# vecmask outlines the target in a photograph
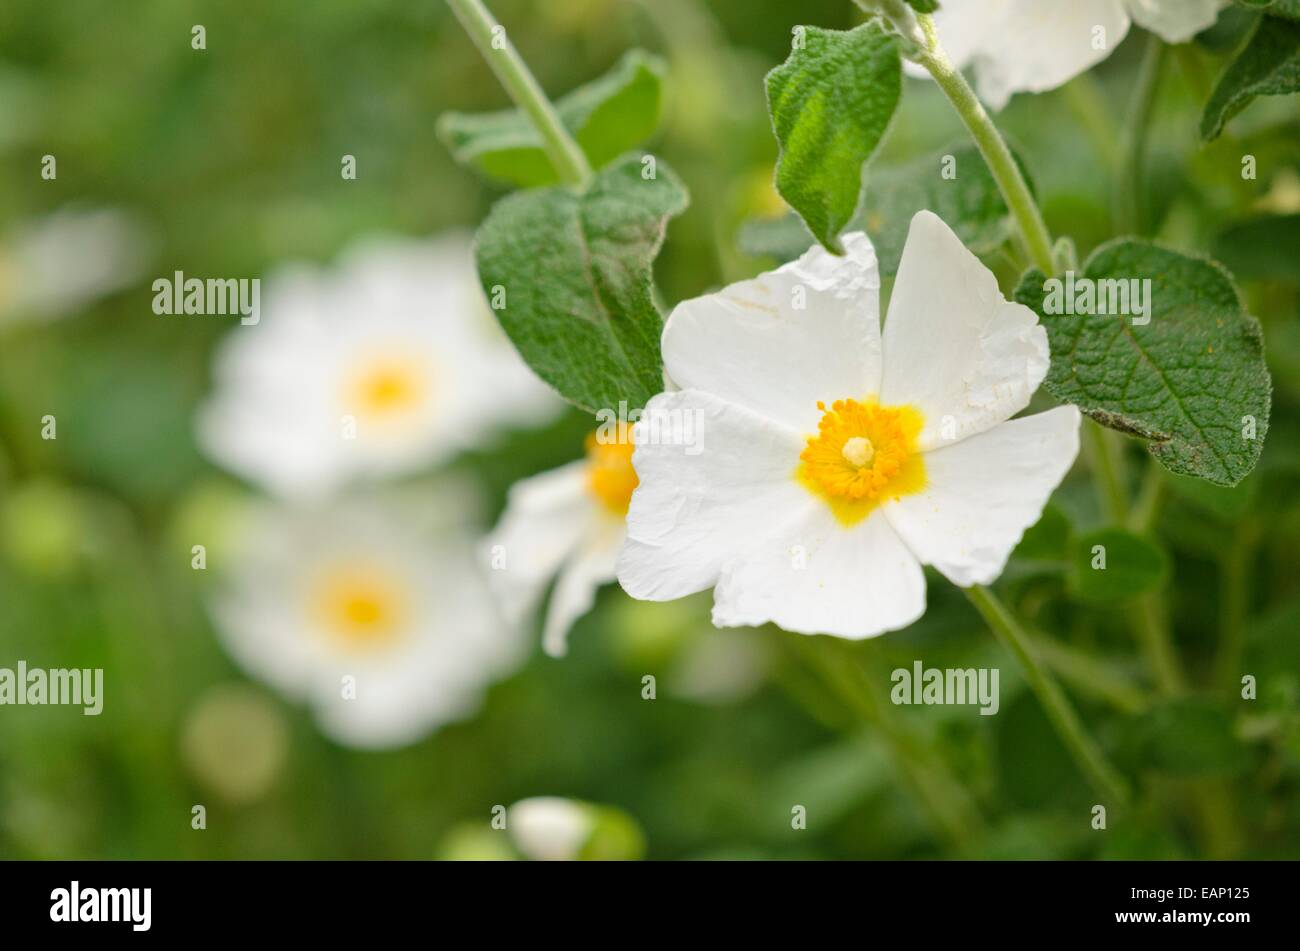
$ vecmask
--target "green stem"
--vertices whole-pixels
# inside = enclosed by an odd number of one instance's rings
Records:
[[[1017,224],[1028,254],[1036,266],[1046,274],[1055,273],[1051,236],[1040,210],[1014,157],[972,88],[959,71],[953,67],[939,43],[937,31],[929,14],[917,17],[925,38],[925,45],[918,55],[917,62],[929,72],[951,103],[973,138],[998,186]]]
[[[1159,83],[1164,49],[1164,45],[1159,36],[1151,34],[1148,38],[1132,95],[1123,133],[1121,157],[1114,195],[1113,218],[1116,229],[1122,233],[1142,233],[1145,221],[1145,179],[1144,164],[1148,127]]]
[[[1097,659],[1035,630],[1032,636],[1032,648],[1050,668],[1075,687],[1109,704],[1123,713],[1135,715],[1144,711],[1151,705],[1147,693],[1114,668],[1112,664]]]
[[[1084,774],[1101,795],[1120,807],[1126,806],[1129,799],[1128,784],[1109,762],[1085,728],[1056,680],[1041,662],[1026,632],[993,591],[983,586],[962,589],[997,637],[1016,657],[1023,669],[1027,679],[1060,737],[1072,754]]]
[[[582,185],[592,176],[592,170],[583,152],[561,121],[550,101],[506,35],[480,0],[448,0],[449,5],[512,100],[529,118],[544,142],[547,153],[559,179],[570,184]]]
[[[1086,131],[1098,155],[1112,171],[1119,163],[1120,157],[1117,146],[1120,135],[1107,103],[1099,88],[1097,81],[1091,72],[1084,72],[1061,88],[1064,98]]]
[[[1245,638],[1245,623],[1249,602],[1249,578],[1259,534],[1258,522],[1247,520],[1237,527],[1231,545],[1223,556],[1221,566],[1221,638],[1215,666],[1216,684],[1226,691],[1234,691],[1241,675],[1241,661]]]
[[[801,635],[784,635],[787,640],[846,705],[877,733],[884,742],[904,780],[912,789],[938,835],[960,853],[973,856],[973,844],[982,829],[982,820],[969,797],[941,760],[930,755],[893,715],[879,677],[863,671],[853,644],[828,636],[812,638]]]
[[[1170,629],[1162,600],[1158,594],[1149,593],[1139,597],[1128,609],[1129,621],[1160,694],[1168,696],[1180,693],[1186,688],[1185,677],[1173,643]]]
[[[1196,103],[1203,103],[1207,101],[1212,91],[1211,76],[1213,75],[1193,43],[1183,43],[1171,47]]]
[[[1152,458],[1149,458],[1137,498],[1130,512],[1129,519],[1129,526],[1132,531],[1141,534],[1146,534],[1152,531],[1156,523],[1164,497],[1165,481],[1163,475],[1163,467]]]
[[[1122,447],[1111,432],[1092,420],[1084,420],[1083,432],[1086,451],[1095,476],[1098,496],[1104,514],[1112,525],[1122,525],[1126,521],[1128,504],[1123,472]]]

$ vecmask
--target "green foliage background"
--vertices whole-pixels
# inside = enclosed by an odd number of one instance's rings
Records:
[[[708,598],[644,606],[609,588],[573,632],[567,660],[542,657],[493,690],[481,714],[397,753],[351,752],[320,737],[307,712],[256,686],[287,731],[286,761],[266,794],[243,802],[195,768],[184,746],[188,717],[207,690],[244,679],[217,645],[202,607],[202,575],[189,570],[189,524],[215,518],[232,483],[197,454],[190,425],[224,321],[154,317],[147,280],[60,324],[0,327],[0,665],[105,666],[109,706],[98,719],[71,708],[0,708],[0,858],[430,857],[445,854],[451,834],[485,824],[492,806],[535,795],[564,795],[619,806],[642,824],[651,857],[936,857],[960,854],[933,832],[886,744],[812,674],[793,634],[745,631],[767,676],[754,690],[726,702],[698,703],[671,689],[691,651],[729,636],[708,627]],[[1154,114],[1141,233],[1182,249],[1215,254],[1235,275],[1264,330],[1275,389],[1270,436],[1256,472],[1231,491],[1171,476],[1157,528],[1174,636],[1193,688],[1188,698],[1159,703],[1127,621],[1137,602],[1077,601],[1078,546],[1104,521],[1081,465],[1016,555],[1002,583],[1006,598],[1072,662],[1103,668],[1106,678],[1064,678],[1090,727],[1141,791],[1134,811],[1093,832],[1090,791],[1012,666],[960,594],[933,576],[925,619],[864,649],[882,678],[894,666],[1000,666],[1002,711],[983,718],[972,708],[893,708],[891,718],[916,744],[949,763],[982,814],[967,853],[996,858],[1300,857],[1300,441],[1300,118],[1294,98],[1260,99],[1206,146],[1197,136],[1202,104],[1243,27],[1234,11],[1205,43],[1169,60]],[[434,131],[439,114],[502,109],[506,99],[441,0],[267,0],[258,4],[15,0],[0,7],[0,230],[73,202],[120,205],[145,217],[162,237],[153,272],[255,276],[287,257],[326,260],[353,238],[376,230],[416,235],[478,224],[501,193],[455,165]],[[668,303],[755,273],[770,263],[738,250],[741,223],[782,212],[770,189],[776,152],[764,102],[763,74],[786,58],[796,22],[846,30],[859,21],[848,0],[564,0],[498,0],[492,8],[553,98],[604,72],[635,46],[667,60],[665,122],[653,145],[691,190],[692,207],[672,222],[655,274]],[[1030,173],[1053,233],[1073,235],[1081,258],[1110,236],[1118,130],[1142,48],[1137,30],[1098,70],[1051,94],[1017,97],[999,118]],[[575,410],[548,432],[522,434],[454,466],[486,487],[495,516],[512,481],[577,457],[590,420]],[[934,87],[911,80],[874,168],[882,175],[963,141],[957,120]],[[1214,666],[1224,641],[1239,636],[1260,697],[1246,702]],[[1019,271],[993,241],[985,258],[1010,292]],[[1135,443],[1126,458],[1134,492],[1146,463]],[[644,673],[666,685],[654,703],[639,699]],[[38,178],[44,153],[59,157],[57,182]],[[190,830],[192,804],[208,805],[208,830]],[[358,180],[340,180],[339,157],[357,155]],[[41,441],[39,419],[57,415],[59,440]],[[192,24],[207,26],[207,52],[190,49]],[[791,805],[808,808],[808,830],[791,830]],[[1258,180],[1242,180],[1242,155],[1257,157]]]

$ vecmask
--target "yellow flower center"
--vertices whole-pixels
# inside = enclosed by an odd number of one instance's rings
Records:
[[[341,647],[351,650],[368,650],[391,645],[399,636],[408,614],[408,596],[404,586],[385,571],[367,566],[348,565],[335,568],[322,574],[312,592],[312,606],[315,617]]]
[[[809,490],[825,500],[842,523],[850,525],[860,521],[882,502],[920,491],[925,485],[924,463],[915,443],[923,422],[920,412],[909,406],[883,407],[873,400],[862,402],[852,399],[835,401],[829,409],[819,401],[818,406],[823,414],[818,426],[818,434],[809,438],[795,476]]]
[[[625,427],[621,427],[616,441],[601,441],[595,433],[589,434],[586,441],[587,463],[587,483],[589,491],[613,514],[621,517],[627,514],[633,492],[640,482],[632,464],[634,446]]]
[[[391,417],[419,406],[425,400],[429,387],[427,368],[417,360],[399,357],[386,357],[370,362],[354,377],[350,391],[351,402],[358,414],[373,417]]]

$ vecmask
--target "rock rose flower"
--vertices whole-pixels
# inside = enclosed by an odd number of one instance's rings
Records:
[[[626,430],[606,440],[593,433],[587,441],[587,458],[513,484],[502,519],[488,541],[489,579],[503,609],[512,622],[520,622],[537,607],[549,583],[558,576],[548,605],[543,632],[543,647],[548,654],[559,657],[566,652],[568,631],[576,619],[591,608],[598,587],[615,579],[616,560],[626,538],[626,513],[637,479],[631,463],[633,448]]]
[[[698,413],[703,451],[692,454],[673,444],[638,440],[632,462],[640,480],[628,512],[628,540],[616,567],[621,585],[635,598],[664,601],[714,587],[713,621],[718,627],[774,623],[788,630],[862,639],[907,626],[925,612],[924,563],[962,587],[995,580],[1026,528],[1033,524],[1077,455],[1080,414],[1070,405],[1015,420],[1048,371],[1047,334],[1029,308],[1003,299],[993,275],[934,214],[922,211],[912,221],[882,333],[880,325],[876,258],[864,234],[845,236],[846,256],[836,257],[818,246],[774,272],[677,305],[665,326],[661,343],[667,373],[679,390],[652,398],[645,415]]]
[[[474,541],[465,531],[443,525],[420,525],[426,514],[410,506],[370,498],[334,500],[327,507],[303,509],[258,502],[241,518],[229,556],[224,558],[211,606],[219,638],[235,660],[250,674],[313,708],[322,731],[346,746],[389,748],[411,743],[444,724],[476,711],[489,685],[519,668],[529,652],[525,636],[500,616],[474,556]],[[436,513],[454,513],[466,506],[467,498],[437,493]]]
[[[266,280],[259,323],[230,330],[216,358],[214,392],[198,416],[200,446],[219,464],[283,497],[321,498],[351,482],[407,473],[442,463],[464,450],[486,446],[505,428],[534,426],[556,416],[563,404],[526,368],[492,318],[475,277],[467,238],[453,234],[430,240],[372,239],[345,253],[338,266],[327,269],[299,265],[283,268]]]

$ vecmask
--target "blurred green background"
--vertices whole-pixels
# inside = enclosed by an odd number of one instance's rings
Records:
[[[0,10],[0,244],[24,224],[67,206],[116,207],[136,217],[152,234],[153,261],[136,282],[62,319],[0,321],[0,665],[105,667],[106,714],[88,719],[75,708],[0,708],[0,858],[425,858],[447,854],[457,837],[486,826],[492,806],[542,794],[616,805],[642,826],[649,857],[1300,857],[1300,442],[1300,114],[1293,99],[1260,100],[1208,148],[1195,136],[1200,104],[1241,27],[1231,15],[1206,39],[1167,61],[1150,140],[1145,231],[1174,246],[1218,256],[1236,275],[1265,331],[1275,390],[1271,430],[1259,469],[1237,490],[1173,483],[1156,530],[1171,559],[1168,601],[1176,641],[1196,689],[1188,699],[1158,702],[1125,620],[1133,605],[1084,606],[1068,598],[1067,545],[1102,520],[1081,465],[1003,578],[1005,593],[1062,653],[1058,665],[1089,725],[1142,790],[1138,807],[1098,834],[1089,825],[1092,796],[1034,700],[960,594],[933,575],[924,619],[861,650],[877,672],[909,665],[1002,667],[1002,711],[986,718],[971,707],[892,708],[884,733],[823,685],[794,634],[711,629],[706,596],[667,605],[635,604],[612,586],[573,631],[566,660],[535,655],[523,671],[492,688],[482,713],[396,753],[353,752],[322,738],[307,711],[244,677],[217,644],[203,606],[205,573],[190,571],[188,524],[218,518],[229,494],[247,491],[202,459],[193,442],[193,410],[209,388],[210,353],[230,322],[154,317],[149,281],[169,273],[257,276],[286,258],[326,260],[359,235],[473,228],[500,194],[454,164],[434,132],[440,113],[504,108],[506,99],[441,0],[265,0],[259,4],[10,0]],[[660,53],[669,65],[665,121],[653,145],[691,189],[692,209],[673,222],[656,272],[668,303],[756,273],[769,263],[740,253],[735,235],[746,219],[780,212],[770,186],[775,150],[763,97],[762,75],[785,58],[796,22],[846,28],[859,21],[849,0],[497,0],[491,7],[552,97],[602,73],[632,46]],[[1053,233],[1072,235],[1082,254],[1110,236],[1119,126],[1144,39],[1137,30],[1099,69],[1050,94],[1017,97],[998,121],[1024,156]],[[453,468],[484,486],[493,520],[512,481],[576,458],[590,421],[575,411],[553,426],[458,460]],[[933,87],[910,80],[879,163],[893,166],[962,140],[958,121]],[[962,852],[934,830],[895,749],[946,762],[980,815]],[[1215,656],[1236,631],[1260,694],[1251,702],[1214,680]],[[1017,274],[1009,256],[988,256],[1007,289]],[[0,266],[0,301],[24,276]],[[659,677],[659,699],[641,700],[641,676]],[[339,178],[341,155],[357,156],[357,181]],[[190,829],[194,803],[208,806],[208,830]],[[40,439],[43,415],[58,417],[59,439]],[[40,179],[42,155],[58,157],[57,180]],[[190,28],[206,26],[207,51],[190,49]],[[1241,179],[1242,155],[1257,156],[1258,179]],[[791,829],[793,805],[807,807],[808,829]],[[1135,486],[1145,463],[1133,445],[1128,466]]]

